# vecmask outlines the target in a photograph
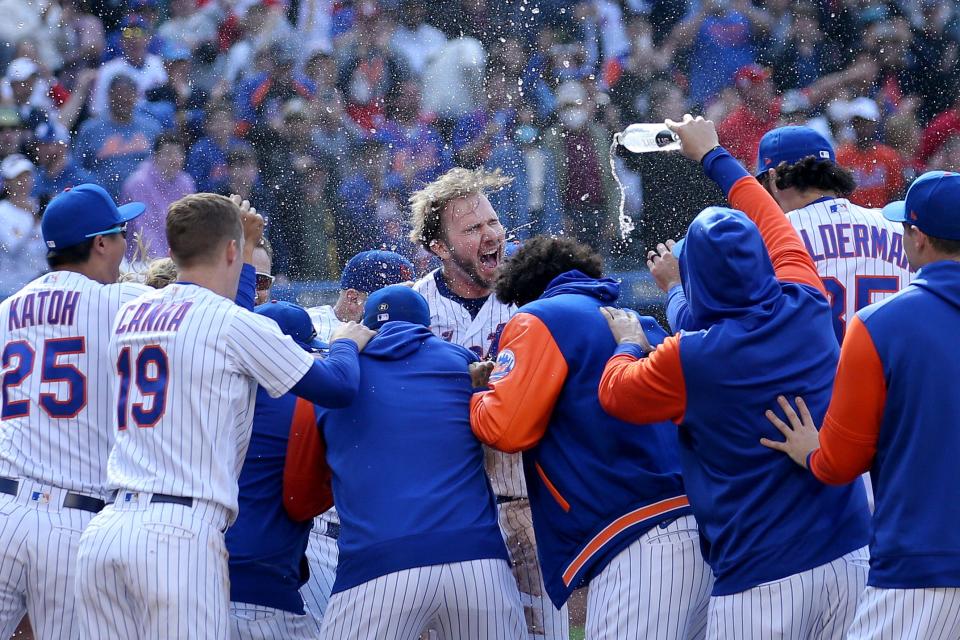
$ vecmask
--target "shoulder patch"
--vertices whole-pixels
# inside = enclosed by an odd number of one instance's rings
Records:
[[[516,362],[514,353],[509,349],[505,349],[499,353],[496,361],[496,365],[490,376],[489,381],[494,382],[498,381],[507,377],[514,368]]]

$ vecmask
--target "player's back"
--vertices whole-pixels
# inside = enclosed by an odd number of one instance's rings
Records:
[[[884,219],[879,210],[860,207],[842,198],[823,198],[805,207],[789,212],[788,217],[801,237],[815,264],[830,298],[834,328],[838,341],[842,341],[847,322],[858,310],[892,295],[908,284],[912,278],[903,245],[902,226]]]
[[[193,284],[175,284],[143,296],[124,306],[116,316],[110,350],[119,374],[115,384],[117,401],[117,440],[109,460],[108,473],[111,486],[136,491],[158,493],[210,501],[237,511],[237,479],[250,437],[257,380],[274,396],[287,392],[310,365],[288,358],[290,351],[271,352],[275,345],[268,340],[284,338],[271,320],[248,311],[208,289]],[[297,348],[287,337],[290,348]]]
[[[0,475],[27,478],[81,493],[102,494],[106,491],[106,462],[113,439],[112,424],[116,406],[112,399],[112,387],[115,376],[115,360],[108,356],[110,329],[116,314],[122,305],[149,290],[142,285],[130,283],[104,285],[73,271],[56,271],[40,277],[0,304],[0,347],[2,351],[3,378],[2,427],[0,431]]]

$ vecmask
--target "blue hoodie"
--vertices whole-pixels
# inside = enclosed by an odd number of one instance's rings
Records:
[[[523,450],[524,471],[546,589],[556,607],[560,608],[574,590],[601,572],[615,556],[653,527],[691,512],[681,476],[676,428],[668,422],[639,427],[614,418],[602,410],[596,391],[605,363],[617,347],[599,307],[617,303],[621,286],[611,279],[595,279],[575,270],[556,276],[539,299],[522,307],[503,330],[497,368],[491,378],[491,390],[475,395],[471,405],[471,424],[482,441],[504,451]],[[645,316],[640,320],[650,341],[656,345],[667,336],[654,319]]]
[[[717,207],[706,208],[690,225],[680,258],[681,280],[689,308],[688,326],[696,328],[667,339],[661,347],[647,357],[634,345],[621,346],[605,371],[599,390],[604,407],[618,417],[637,422],[668,418],[678,423],[684,483],[701,531],[705,555],[716,577],[713,595],[727,595],[823,565],[867,544],[870,518],[861,480],[839,487],[825,487],[787,457],[760,444],[760,438],[783,439],[763,415],[780,394],[804,396],[816,421],[824,417],[839,356],[829,309],[817,272],[799,237],[771,197],[722,149],[705,157],[705,168],[725,189],[732,204],[752,213]]]
[[[482,446],[470,430],[468,409],[472,390],[468,366],[477,359],[470,351],[434,336],[427,327],[405,322],[386,322],[360,355],[361,389],[354,403],[340,410],[320,410],[319,420],[327,446],[327,460],[333,473],[333,493],[341,524],[339,560],[333,594],[387,574],[416,567],[492,558],[507,561],[508,556],[498,525],[495,499],[484,471]]]

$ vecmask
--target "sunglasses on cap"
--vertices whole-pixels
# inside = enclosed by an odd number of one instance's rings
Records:
[[[256,272],[256,287],[257,291],[269,289],[272,285],[275,279],[275,277],[269,274],[258,272]]]

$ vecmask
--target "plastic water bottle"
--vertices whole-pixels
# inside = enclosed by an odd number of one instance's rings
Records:
[[[634,153],[640,153],[677,150],[681,147],[679,137],[662,124],[656,123],[638,123],[629,125],[625,130],[614,135],[614,141]]]

